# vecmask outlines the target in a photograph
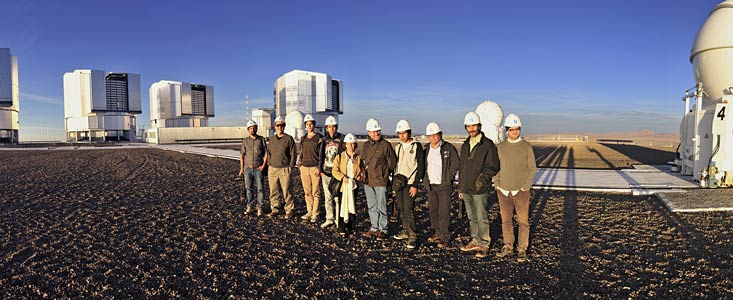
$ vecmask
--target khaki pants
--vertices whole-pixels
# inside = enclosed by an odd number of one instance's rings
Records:
[[[271,167],[270,165],[268,173],[268,179],[270,191],[270,204],[273,212],[277,212],[281,201],[281,189],[282,191],[282,198],[284,198],[284,208],[287,214],[293,210],[294,206],[291,194],[290,183],[290,176],[291,170],[289,167],[281,168]]]
[[[514,211],[516,210],[517,219],[519,227],[517,251],[527,250],[529,238],[529,225],[528,221],[530,193],[529,191],[519,191],[516,195],[512,196],[510,192],[507,197],[497,190],[497,194],[499,201],[500,210],[502,222],[502,228],[503,242],[505,246],[513,247],[515,239],[514,238],[514,228],[513,221]]]
[[[303,188],[304,189],[306,206],[307,211],[307,215],[314,219],[317,219],[319,215],[320,205],[320,177],[316,175],[317,170],[318,172],[318,167],[309,167],[301,166],[299,170]]]

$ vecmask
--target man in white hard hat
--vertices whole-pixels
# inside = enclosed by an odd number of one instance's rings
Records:
[[[314,132],[316,123],[312,115],[307,114],[304,119],[307,134],[300,139],[300,165],[299,169],[302,185],[304,190],[307,213],[300,218],[304,220],[310,220],[311,223],[317,223],[320,212],[320,180],[323,158],[323,142],[321,133]]]
[[[518,116],[510,113],[506,118],[504,124],[508,138],[497,146],[499,158],[501,162],[501,169],[494,178],[494,183],[496,187],[502,222],[503,248],[495,255],[501,258],[509,255],[513,252],[515,230],[513,222],[515,209],[519,229],[517,245],[517,262],[526,262],[529,237],[529,224],[528,220],[530,199],[530,191],[536,171],[536,163],[532,145],[520,137],[522,125]]]
[[[332,172],[335,158],[341,154],[345,149],[342,134],[338,132],[338,124],[336,118],[333,116],[328,116],[325,121],[326,133],[323,138],[323,158],[321,178],[324,198],[324,207],[326,220],[321,226],[321,228],[326,228],[335,224],[337,214],[334,198],[331,194],[328,186],[333,177]]]
[[[371,225],[370,230],[364,233],[365,237],[370,238],[375,237],[380,240],[386,239],[387,233],[388,218],[386,200],[386,188],[390,174],[394,169],[396,165],[396,158],[395,153],[391,145],[381,136],[381,127],[378,120],[374,119],[369,119],[366,124],[366,129],[369,136],[369,141],[365,142],[362,154],[364,161],[366,175],[364,188],[367,200],[369,214]]]
[[[455,147],[450,143],[443,140],[443,134],[439,124],[432,122],[426,126],[426,134],[430,140],[425,146],[425,151],[426,171],[424,175],[423,183],[426,188],[429,208],[429,212],[430,226],[434,233],[428,240],[430,242],[436,242],[439,248],[446,248],[450,241],[450,234],[449,230],[450,222],[450,207],[453,189],[453,180],[459,167],[459,156]]]
[[[274,123],[275,127],[275,135],[269,139],[269,143],[267,148],[268,162],[268,179],[270,190],[270,198],[271,210],[270,217],[274,217],[279,214],[279,207],[281,200],[281,194],[284,201],[285,219],[291,219],[294,207],[294,203],[292,199],[290,175],[296,163],[296,150],[294,138],[284,132],[285,122],[281,116],[277,116]]]
[[[397,235],[393,236],[394,239],[401,240],[407,239],[406,246],[409,249],[415,249],[417,237],[414,215],[414,204],[418,189],[424,175],[425,165],[423,149],[422,145],[411,137],[411,128],[408,120],[400,120],[396,126],[396,133],[398,134],[400,142],[394,146],[394,150],[397,156],[397,163],[394,173],[392,186],[396,203],[400,213],[402,230]]]
[[[264,198],[263,193],[263,174],[267,161],[267,155],[265,139],[257,134],[258,127],[255,121],[249,120],[246,124],[249,136],[243,139],[240,152],[240,165],[239,176],[244,175],[244,179],[247,198],[246,209],[245,214],[249,214],[254,211],[255,204],[253,182],[254,181],[257,190],[256,205],[257,216],[261,216],[263,213]]]
[[[476,258],[483,258],[487,256],[490,241],[488,215],[486,209],[489,193],[491,189],[492,178],[500,169],[498,154],[495,144],[481,132],[481,122],[479,116],[474,112],[468,112],[464,118],[464,125],[469,136],[464,142],[461,149],[459,172],[459,198],[463,199],[470,224],[471,240],[468,244],[460,247],[461,252],[476,252]]]

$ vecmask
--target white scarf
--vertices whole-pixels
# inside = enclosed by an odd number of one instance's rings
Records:
[[[348,158],[347,166],[347,170],[346,174],[349,179],[347,183],[342,184],[342,197],[340,210],[339,214],[343,219],[345,223],[349,221],[349,214],[355,214],[355,201],[353,191],[357,186],[354,181],[355,170],[354,167],[354,161],[346,154]]]

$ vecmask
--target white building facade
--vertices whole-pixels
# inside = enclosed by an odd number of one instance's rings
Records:
[[[275,115],[284,117],[289,113],[293,111],[299,111],[305,114],[311,114],[316,121],[316,126],[318,132],[323,130],[325,119],[329,116],[333,116],[338,119],[338,115],[343,113],[343,86],[341,81],[332,78],[328,74],[297,70],[293,70],[283,75],[276,80],[274,88],[275,106]]]
[[[265,137],[269,137],[273,134],[274,126],[273,128],[274,116],[274,110],[265,108],[259,108],[257,109],[253,109],[251,113],[251,119],[257,123],[258,127],[258,134]]]
[[[124,140],[131,141],[135,140],[136,114],[141,114],[140,75],[128,73],[109,73],[99,70],[76,70],[64,74],[64,109],[66,137],[68,141],[93,140]]]
[[[208,117],[214,117],[214,92],[212,86],[182,82],[164,80],[152,84],[149,90],[150,102],[150,128],[181,127],[208,127]]]
[[[0,143],[6,142],[13,143],[17,143],[18,139],[19,119],[18,121],[19,109],[19,96],[18,73],[18,64],[17,57],[12,55],[9,48],[0,48]]]

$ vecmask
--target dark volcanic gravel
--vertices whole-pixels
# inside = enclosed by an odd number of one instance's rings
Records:
[[[468,227],[466,219],[452,221],[455,240],[447,251],[426,243],[428,220],[424,196],[420,196],[416,211],[420,240],[417,250],[406,250],[399,241],[368,241],[358,236],[341,239],[333,232],[299,220],[273,220],[243,215],[244,205],[239,199],[239,181],[233,181],[239,166],[235,161],[149,149],[120,149],[85,151],[31,151],[1,152],[0,161],[2,168],[0,204],[0,296],[4,298],[316,298],[544,298],[637,298],[686,299],[690,298],[733,299],[732,242],[733,213],[674,214],[667,211],[655,198],[610,194],[545,191],[534,191],[530,215],[531,230],[530,261],[522,264],[511,259],[477,258],[460,252],[456,246],[467,241]],[[498,207],[493,199],[490,209],[492,252],[500,247]],[[357,200],[359,234],[369,227],[363,194]],[[304,212],[300,180],[294,180],[298,211]]]

